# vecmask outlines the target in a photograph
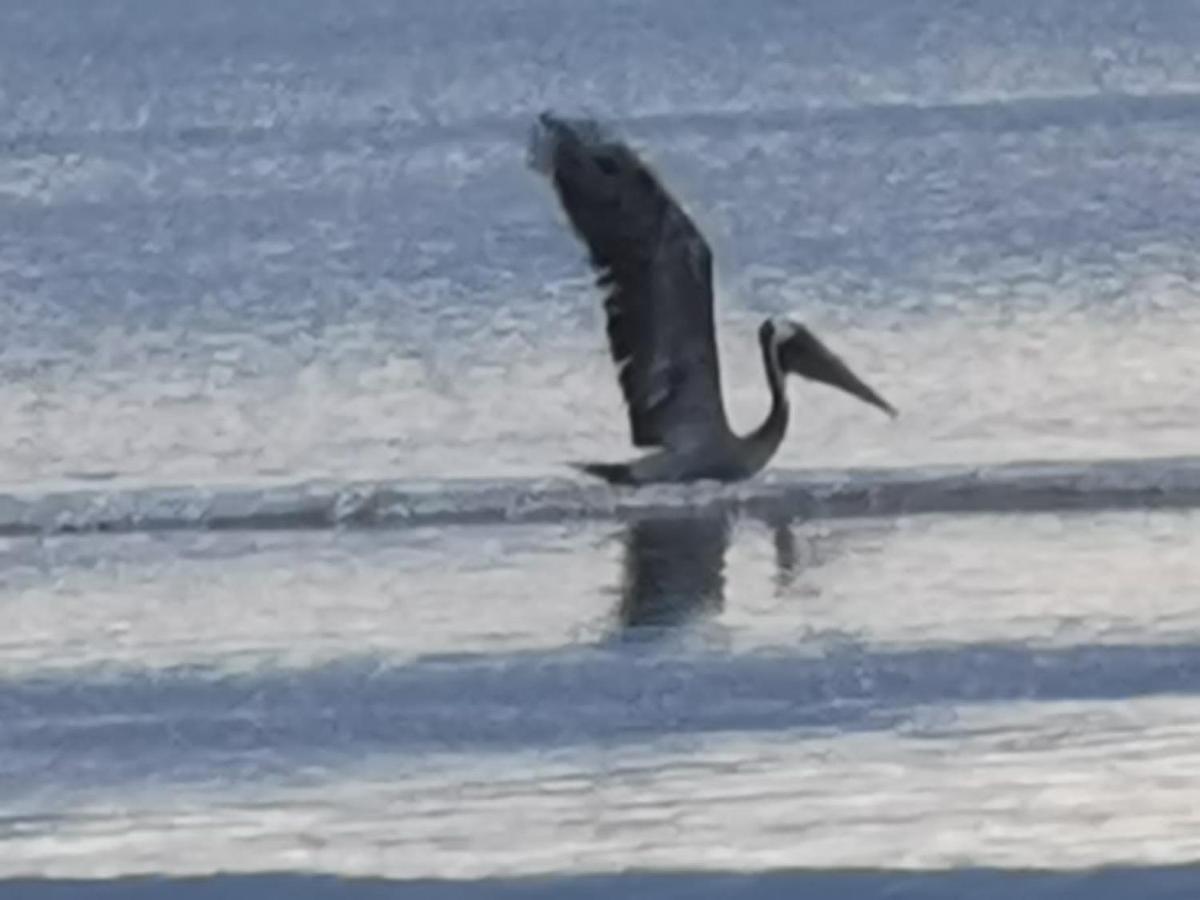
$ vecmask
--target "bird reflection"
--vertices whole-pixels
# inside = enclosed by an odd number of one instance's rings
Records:
[[[655,515],[629,523],[624,536],[623,574],[618,618],[623,632],[632,633],[679,626],[697,618],[717,615],[724,609],[726,555],[734,522],[729,514],[695,514]],[[797,578],[840,554],[840,548],[862,530],[839,530],[819,535],[797,534],[795,519],[781,513],[766,519],[773,546],[773,580],[777,596],[792,594]]]
[[[775,555],[775,586],[778,593],[786,592],[793,584],[798,573],[801,569],[801,555],[798,549],[794,530],[789,519],[778,517],[770,521]]]
[[[619,614],[622,625],[628,628],[678,625],[699,615],[720,613],[724,603],[724,567],[731,523],[727,516],[692,515],[641,519],[630,524],[626,536],[621,606]]]

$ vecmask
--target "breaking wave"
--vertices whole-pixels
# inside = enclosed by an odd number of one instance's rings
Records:
[[[116,486],[47,490],[29,489],[0,493],[0,534],[10,536],[89,532],[243,529],[307,529],[550,522],[577,519],[633,520],[646,516],[736,513],[767,519],[878,516],[929,513],[1015,512],[1139,508],[1188,508],[1200,505],[1200,456],[1112,460],[1020,462],[994,465],[775,471],[755,480],[733,485],[705,483],[615,489],[603,484],[568,479],[314,480],[278,485],[126,487]]]

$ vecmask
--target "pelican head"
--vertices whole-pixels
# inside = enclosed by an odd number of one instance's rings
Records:
[[[759,330],[764,349],[772,350],[782,372],[793,374],[838,388],[878,408],[894,418],[899,413],[874,390],[864,382],[831,350],[803,324],[787,319],[768,319]]]

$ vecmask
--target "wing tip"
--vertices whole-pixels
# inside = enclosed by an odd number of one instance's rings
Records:
[[[553,174],[555,154],[561,137],[561,122],[547,109],[539,114],[531,128],[527,151],[527,163],[532,170],[544,175]]]
[[[530,167],[544,174],[551,174],[554,169],[558,150],[566,140],[587,148],[597,147],[611,140],[607,130],[594,118],[565,118],[548,109],[537,114],[531,129],[527,158]]]

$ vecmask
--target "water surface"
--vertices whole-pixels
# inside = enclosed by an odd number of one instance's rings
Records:
[[[541,526],[368,533],[178,535],[9,541],[5,548],[4,617],[15,625],[1,647],[6,874],[96,875],[304,869],[397,876],[477,877],[645,867],[731,869],[815,866],[939,868],[960,863],[1017,868],[1187,862],[1196,851],[1190,784],[1198,747],[1193,696],[1200,688],[1194,513],[943,517],[827,523],[775,523],[697,517],[649,519],[626,526]]]
[[[753,334],[767,314],[804,319],[903,412],[894,423],[829,390],[794,384],[795,428],[777,459],[781,468],[1194,455],[1199,444],[1200,20],[1189,2],[858,0],[724,4],[708,0],[385,3],[11,0],[0,16],[0,484],[37,499],[53,486],[234,483],[250,491],[311,476],[427,478],[572,477],[563,462],[629,453],[596,290],[550,193],[524,165],[525,131],[542,108],[609,117],[646,153],[709,236],[716,254],[724,396],[736,426],[749,428],[767,405]],[[432,881],[341,885],[364,896],[394,887],[444,896],[657,894],[1001,896],[1195,896],[1197,846],[1198,533],[1193,511],[1122,512],[808,521],[684,517],[503,526],[3,538],[0,549],[0,877],[98,879],[0,885],[21,898],[107,891],[321,893],[310,872]],[[130,876],[283,872],[295,878],[133,883]],[[1029,875],[1120,864],[1122,872]]]

